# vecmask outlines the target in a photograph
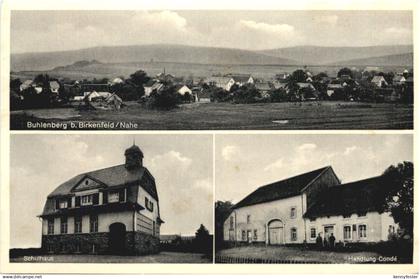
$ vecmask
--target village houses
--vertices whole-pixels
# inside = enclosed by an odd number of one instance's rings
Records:
[[[42,214],[38,217],[42,218],[42,249],[49,253],[76,253],[147,254],[159,252],[159,243],[160,227],[163,222],[160,216],[160,205],[154,177],[143,164],[143,153],[138,146],[134,145],[125,150],[125,163],[123,164],[80,174],[64,182],[48,195]]]
[[[253,243],[264,243],[268,245],[275,245],[299,243],[315,243],[317,236],[328,239],[333,234],[337,242],[347,243],[352,242],[376,242],[387,240],[390,235],[396,232],[397,226],[389,212],[381,212],[381,200],[380,189],[384,182],[384,177],[380,176],[350,183],[342,184],[332,168],[328,166],[260,187],[237,203],[230,215],[224,222],[224,240],[232,242]]]

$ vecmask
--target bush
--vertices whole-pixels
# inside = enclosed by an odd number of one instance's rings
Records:
[[[175,108],[181,103],[181,99],[179,95],[175,90],[175,86],[168,86],[170,87],[166,87],[159,91],[155,91],[150,94],[150,96],[146,98],[145,103],[146,107],[152,109],[169,110]]]
[[[287,90],[280,88],[282,89],[279,89],[273,90],[269,92],[269,98],[270,102],[284,102],[288,101],[289,97],[286,91]]]

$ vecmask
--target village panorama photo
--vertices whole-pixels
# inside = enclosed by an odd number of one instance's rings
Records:
[[[10,262],[47,263],[211,263],[213,259],[213,207],[212,152],[213,137],[209,135],[37,135],[13,135],[11,142],[10,191]]]
[[[307,129],[316,130],[339,129],[413,129],[413,11],[371,10],[248,10],[105,10],[12,10],[10,26],[10,129],[15,130],[285,130]]]
[[[413,135],[216,135],[216,173],[215,234],[216,263],[310,263],[314,264],[343,263],[357,264],[366,263],[392,264],[413,263],[413,185]]]

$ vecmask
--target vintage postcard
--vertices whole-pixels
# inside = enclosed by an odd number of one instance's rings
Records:
[[[12,274],[163,274],[388,274],[397,279],[415,279],[418,273],[418,170],[418,105],[418,38],[419,4],[412,0],[393,1],[351,0],[237,1],[216,0],[206,3],[157,0],[149,3],[124,0],[89,1],[7,0],[1,5],[1,62],[0,191],[0,272]]]

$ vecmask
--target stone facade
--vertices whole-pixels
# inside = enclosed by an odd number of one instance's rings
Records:
[[[109,233],[84,233],[80,234],[42,235],[42,249],[45,253],[60,254],[60,253],[65,254],[113,254],[109,247]],[[160,249],[159,244],[159,238],[157,237],[140,232],[126,232],[125,237],[125,247],[124,254],[128,254],[141,255],[158,253]]]

